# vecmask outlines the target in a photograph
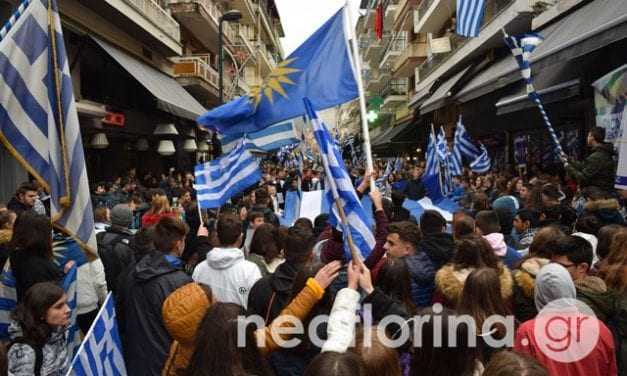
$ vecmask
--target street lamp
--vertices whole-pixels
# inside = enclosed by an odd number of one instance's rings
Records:
[[[229,10],[222,15],[219,19],[219,64],[219,101],[221,105],[223,102],[223,88],[224,84],[223,79],[223,65],[224,61],[223,42],[223,22],[235,22],[239,21],[242,17],[241,11],[236,10]]]

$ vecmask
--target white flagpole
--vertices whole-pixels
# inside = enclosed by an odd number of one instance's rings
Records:
[[[349,33],[348,37],[351,39],[353,54],[354,73],[358,88],[361,119],[364,142],[364,149],[366,156],[367,170],[373,172],[374,169],[373,164],[367,117],[367,111],[365,93],[363,85],[363,81],[361,75],[361,62],[358,43],[356,35],[350,15],[349,1],[347,0],[344,7]],[[377,190],[374,180],[371,176],[370,187],[371,190]]]

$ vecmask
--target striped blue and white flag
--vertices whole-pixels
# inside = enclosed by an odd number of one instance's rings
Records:
[[[77,267],[75,263],[67,273],[63,281],[62,286],[66,293],[68,299],[67,303],[71,311],[70,318],[70,324],[69,324],[67,341],[68,347],[68,353],[74,355],[81,343],[80,332],[77,321]]]
[[[447,160],[451,176],[459,176],[463,174],[463,166],[461,158],[458,158],[458,155],[454,152],[449,152],[447,156]]]
[[[490,170],[491,166],[491,162],[487,150],[483,144],[481,144],[481,148],[482,152],[474,161],[470,163],[470,167],[473,172],[478,173],[486,173]]]
[[[51,215],[54,226],[71,236],[85,248],[97,252],[92,208],[78,118],[72,87],[72,82],[56,0],[24,0],[0,32],[0,131],[0,141],[27,171],[34,176],[51,195]]]
[[[485,0],[457,0],[457,16],[456,33],[466,37],[478,37],[483,21],[485,6]]]
[[[310,101],[304,97],[305,109],[313,127],[315,137],[318,144],[326,175],[325,194],[326,200],[333,209],[329,219],[330,224],[343,231],[345,237],[348,232],[341,223],[336,201],[339,200],[347,219],[347,223],[353,242],[360,252],[362,257],[366,258],[374,248],[375,242],[373,231],[373,224],[369,221],[352,184],[350,177],[346,169],[340,152],[336,146],[330,133],[314,111]],[[345,254],[348,259],[352,258],[348,243],[345,241]]]
[[[225,204],[231,197],[260,181],[262,177],[262,172],[260,168],[258,159],[253,156],[245,147],[241,142],[237,147],[228,154],[218,159],[202,164],[195,166],[195,182],[194,187],[197,192],[197,199],[200,207],[205,209],[218,208]]]
[[[394,167],[394,173],[398,173],[402,172],[403,164],[403,160],[401,157],[397,157],[395,160]]]
[[[259,150],[267,152],[272,152],[286,146],[299,143],[300,141],[294,129],[294,121],[290,120],[282,123],[276,124],[259,131],[242,135],[224,135],[221,139],[223,153],[230,153],[236,146],[244,138],[246,147],[252,150]]]
[[[85,337],[76,355],[73,359],[68,375],[83,376],[115,376],[127,374],[116,318],[116,314],[113,295],[109,293],[105,301],[91,327]]]
[[[528,96],[537,106],[543,118],[544,123],[550,135],[554,145],[554,152],[556,156],[563,160],[567,159],[559,140],[541,101],[541,99],[534,87],[531,72],[530,56],[537,46],[543,41],[543,37],[535,33],[527,33],[517,36],[513,36],[505,35],[504,40],[506,44],[515,58],[520,70],[526,85],[526,89]]]
[[[432,130],[429,137],[429,142],[427,147],[426,160],[426,168],[425,175],[438,175],[440,166],[439,160],[437,154],[436,145],[437,143],[435,135]]]
[[[461,162],[464,158],[468,161],[472,161],[476,159],[481,153],[480,149],[475,145],[462,122],[461,115],[458,121],[456,127],[454,138],[453,152]]]

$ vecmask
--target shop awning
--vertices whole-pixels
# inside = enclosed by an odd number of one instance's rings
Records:
[[[627,7],[624,0],[597,0],[591,2],[539,32],[546,39],[539,45],[531,56],[532,68],[532,74],[536,74],[542,70],[557,63],[563,63],[602,48],[610,44],[623,39],[627,36]],[[467,102],[522,79],[517,65],[512,55],[508,54],[505,58],[498,61],[490,67],[474,77],[455,97],[458,101]]]
[[[173,78],[142,62],[116,47],[92,35],[92,39],[118,63],[151,93],[157,98],[157,107],[164,111],[183,118],[195,121],[195,119],[207,110],[195,99],[178,83]]]
[[[578,78],[570,81],[563,82],[541,89],[536,89],[541,98],[544,105],[551,103],[558,102],[579,95],[580,91],[580,82]],[[516,94],[499,99],[496,104],[497,110],[497,115],[501,115],[518,111],[535,106],[535,104],[528,98],[525,85],[521,85],[518,89]]]
[[[398,144],[405,144],[405,142],[398,140],[398,136],[410,127],[415,126],[412,120],[407,121],[391,128],[383,134],[382,134],[377,143],[372,145],[373,150],[380,152],[383,150],[390,149],[394,148],[395,145],[398,146]]]
[[[433,111],[445,106],[447,103],[448,98],[452,96],[451,90],[455,84],[459,81],[470,68],[472,66],[468,66],[453,76],[440,85],[432,95],[421,105],[420,110],[421,114],[425,114]]]
[[[371,146],[375,146],[379,144],[384,142],[385,139],[387,139],[387,135],[395,128],[392,127],[390,127],[384,130],[384,131],[372,139],[371,140]]]

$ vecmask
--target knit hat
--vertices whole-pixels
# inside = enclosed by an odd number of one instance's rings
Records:
[[[131,210],[129,206],[125,204],[119,204],[114,206],[111,212],[110,216],[112,225],[120,226],[121,227],[128,228],[131,224],[133,220],[133,215]]]
[[[561,265],[554,263],[550,263],[542,267],[536,278],[534,293],[534,299],[537,310],[540,311],[548,304],[553,301],[559,299],[576,299],[576,291],[574,283],[568,271]]]
[[[512,218],[515,216],[519,208],[519,202],[514,196],[508,195],[504,196],[498,198],[493,202],[492,207],[494,210],[499,209],[507,209],[510,213]]]

